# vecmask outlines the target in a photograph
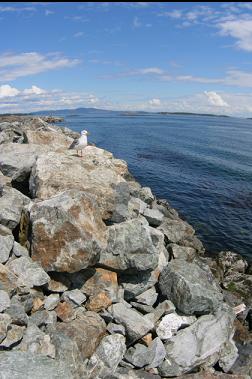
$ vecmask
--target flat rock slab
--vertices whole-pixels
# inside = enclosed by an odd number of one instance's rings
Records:
[[[216,286],[214,284],[214,278],[196,264],[183,261],[184,260],[173,260],[165,267],[160,276],[159,285],[162,294],[172,301],[178,310],[187,315],[196,314],[204,314],[214,312],[220,305],[223,300],[223,296],[221,292],[217,290]]]
[[[30,216],[32,231],[32,246],[31,251],[33,260],[39,262],[46,271],[73,272],[79,271],[91,265],[94,265],[99,259],[100,253],[106,245],[106,227],[101,218],[99,210],[96,203],[89,194],[74,190],[70,190],[38,203],[33,206],[30,212]]]

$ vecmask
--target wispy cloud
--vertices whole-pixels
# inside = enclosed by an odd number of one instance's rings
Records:
[[[31,52],[27,53],[15,54],[9,53],[0,55],[0,82],[4,82],[14,80],[20,77],[34,75],[39,73],[62,68],[67,67],[71,67],[76,65],[80,63],[80,60],[68,58],[63,56],[58,53],[43,55],[39,53],[35,52]]]
[[[32,12],[36,11],[36,9],[35,7],[25,6],[20,7],[12,6],[0,6],[0,13],[13,13],[28,12]]]
[[[78,33],[77,31],[74,35],[73,34],[74,38],[79,38],[84,36],[84,32],[80,31]]]

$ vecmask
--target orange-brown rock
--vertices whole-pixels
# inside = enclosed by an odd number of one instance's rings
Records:
[[[83,359],[88,358],[92,355],[95,350],[106,333],[106,325],[104,321],[98,314],[93,312],[88,311],[86,312],[81,312],[78,314],[76,319],[67,323],[59,323],[56,327],[56,329],[69,337],[76,342],[81,353]]]
[[[90,298],[86,305],[86,308],[91,311],[98,312],[109,307],[112,303],[112,301],[106,293],[107,292],[102,291],[96,295],[90,297]]]
[[[70,190],[55,196],[50,199],[34,204],[31,210],[30,215],[32,230],[32,242],[31,251],[33,260],[39,262],[46,271],[73,272],[79,271],[87,267],[95,264],[99,259],[100,253],[106,245],[106,228],[103,222],[97,205],[90,195],[76,190]]]
[[[55,310],[58,318],[64,322],[68,322],[74,319],[75,317],[74,309],[70,303],[68,302],[60,302],[57,306]]]

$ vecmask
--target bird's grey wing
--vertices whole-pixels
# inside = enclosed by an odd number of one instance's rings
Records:
[[[69,147],[69,149],[73,149],[77,147],[79,143],[79,139],[77,139],[79,138],[75,139]]]

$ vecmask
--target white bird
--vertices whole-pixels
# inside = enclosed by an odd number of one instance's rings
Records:
[[[77,154],[79,157],[79,149],[81,152],[81,156],[83,156],[82,154],[82,150],[86,147],[88,143],[87,141],[87,137],[89,134],[90,133],[85,130],[84,129],[81,133],[81,136],[73,141],[71,145],[70,144],[69,149],[72,149],[77,150]]]

